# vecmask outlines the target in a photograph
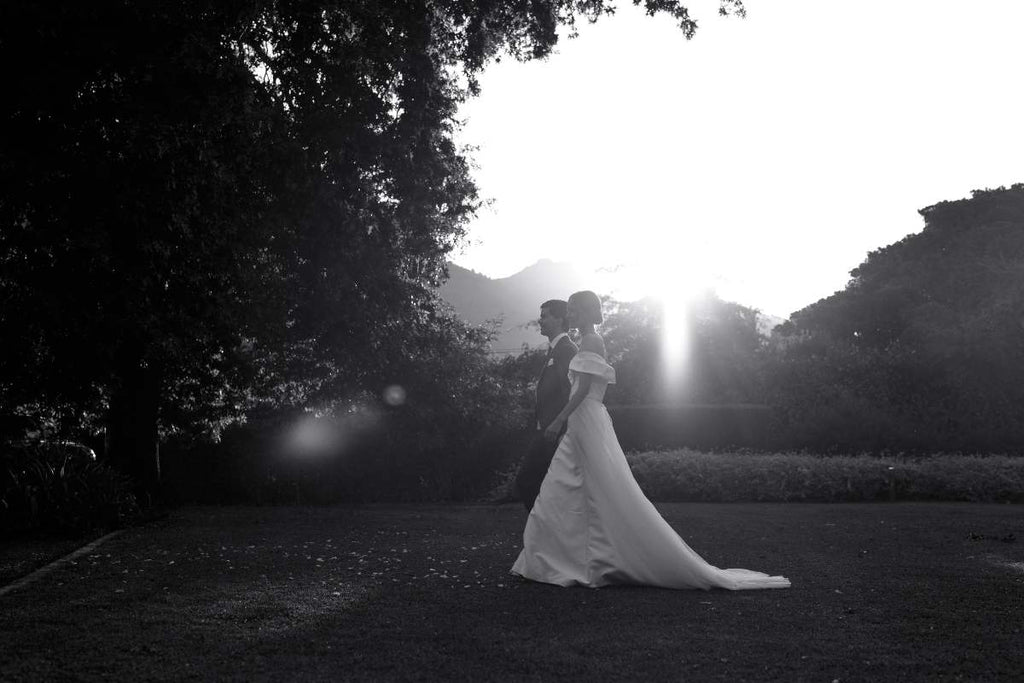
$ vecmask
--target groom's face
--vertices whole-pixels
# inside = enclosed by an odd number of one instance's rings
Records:
[[[557,317],[553,316],[549,308],[542,307],[539,323],[541,333],[550,340],[559,334],[563,331],[563,320]]]

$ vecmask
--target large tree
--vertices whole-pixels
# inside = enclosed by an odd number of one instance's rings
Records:
[[[786,326],[775,374],[776,401],[792,409],[792,423],[820,423],[823,432],[808,439],[844,439],[857,447],[900,447],[983,450],[1024,450],[1024,423],[1020,409],[1024,399],[1024,260],[1024,184],[1007,188],[977,191],[968,199],[943,202],[921,210],[925,225],[922,231],[869,254],[843,290],[796,313]]]
[[[11,0],[0,7],[0,58],[9,66],[0,103],[0,335],[0,411],[46,411],[78,424],[90,416],[108,425],[112,458],[145,480],[155,478],[157,420],[170,427],[232,415],[254,396],[306,403],[375,384],[401,352],[407,330],[436,316],[431,291],[444,276],[444,257],[458,241],[477,202],[466,159],[453,141],[457,105],[477,90],[476,75],[494,57],[544,58],[557,42],[558,28],[613,12],[605,0],[320,0],[229,0],[225,2],[34,2]],[[675,0],[635,0],[650,13],[667,12],[689,37],[697,24]],[[743,13],[740,0],[721,0],[721,13]]]

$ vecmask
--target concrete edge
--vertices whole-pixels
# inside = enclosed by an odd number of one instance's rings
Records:
[[[17,590],[47,575],[59,567],[80,557],[91,552],[103,543],[124,533],[127,529],[120,529],[107,534],[78,549],[43,566],[5,586],[0,587],[0,597]]]

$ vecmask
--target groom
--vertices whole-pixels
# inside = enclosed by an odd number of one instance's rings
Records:
[[[558,443],[544,439],[544,431],[566,405],[570,395],[570,384],[568,378],[569,362],[579,349],[568,337],[567,302],[560,300],[549,300],[541,305],[539,323],[541,332],[550,342],[545,364],[537,383],[535,416],[537,430],[521,466],[515,482],[515,493],[529,512],[532,508]]]

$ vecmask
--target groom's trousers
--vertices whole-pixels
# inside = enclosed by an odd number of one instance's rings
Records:
[[[553,442],[546,440],[542,430],[536,431],[521,465],[515,481],[514,488],[516,496],[524,505],[528,513],[532,508],[559,442],[564,434],[564,428],[557,441]]]

